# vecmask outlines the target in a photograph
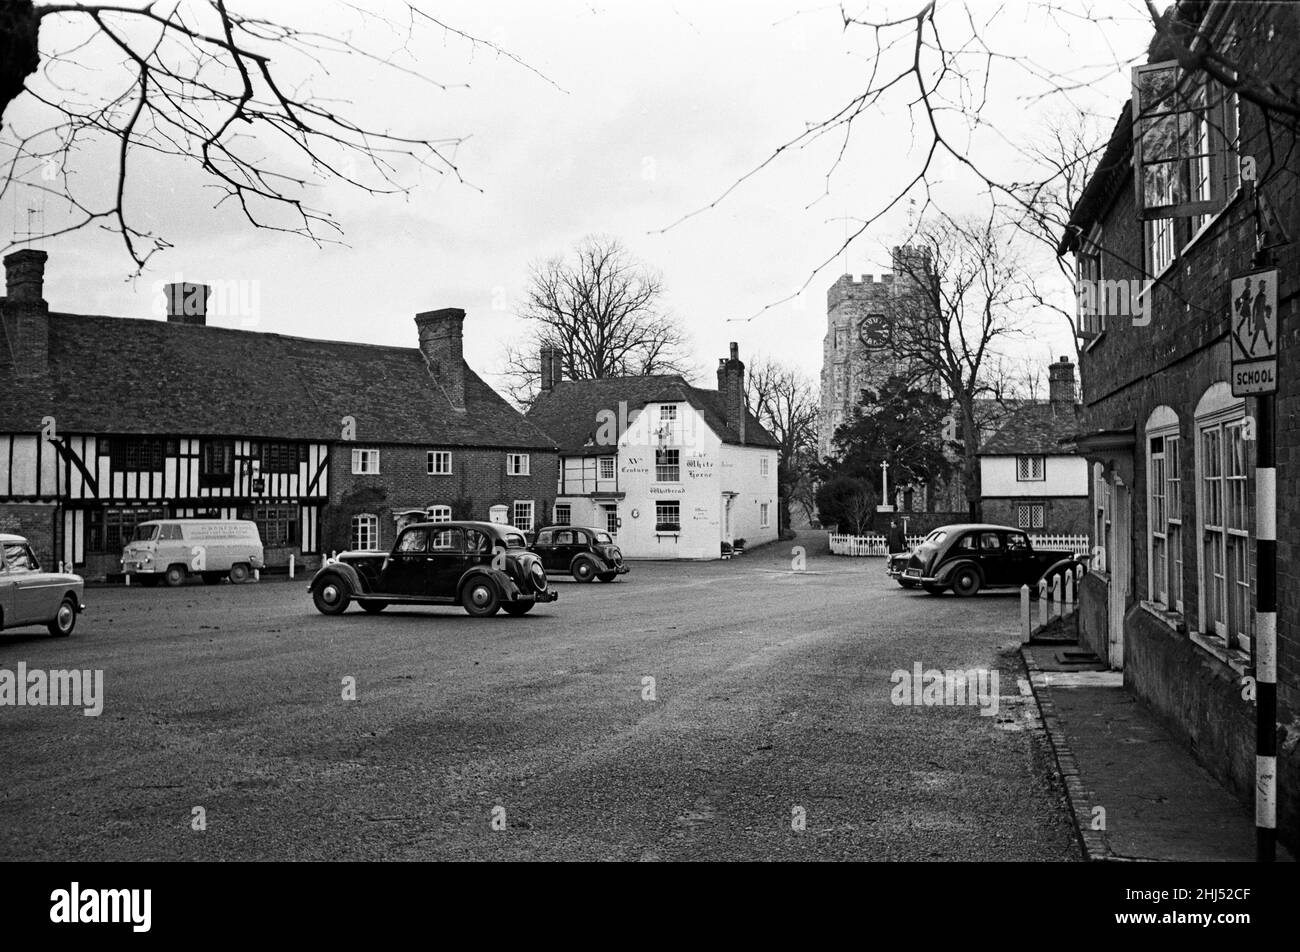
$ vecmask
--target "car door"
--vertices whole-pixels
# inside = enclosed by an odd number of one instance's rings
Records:
[[[1007,532],[1005,536],[1005,573],[1006,583],[1018,587],[1023,584],[1033,585],[1041,572],[1035,570],[1036,562],[1027,535],[1019,532]]]
[[[460,578],[476,555],[468,550],[478,545],[474,539],[467,540],[468,533],[461,527],[448,527],[435,529],[430,540],[430,553],[425,594],[431,597],[455,598]]]
[[[575,531],[571,529],[564,529],[555,531],[555,543],[553,549],[553,560],[551,564],[544,563],[544,568],[567,573],[572,559],[576,553],[575,536]]]
[[[979,560],[984,576],[984,585],[989,586],[1003,585],[1008,584],[1007,566],[1005,558],[1005,547],[1003,534],[996,531],[984,531],[979,534]]]
[[[8,572],[2,552],[0,552],[0,627],[15,627],[17,623],[14,613],[14,591],[16,583],[12,574]]]
[[[11,626],[30,625],[50,620],[54,614],[52,606],[47,609],[44,603],[49,600],[52,583],[43,581],[34,557],[25,543],[5,543],[4,548],[4,558],[8,575],[12,582],[10,607],[6,612],[6,625]]]
[[[549,529],[539,532],[532,548],[542,561],[544,568],[551,569],[554,558],[553,550],[554,546],[554,532]]]
[[[382,593],[414,597],[425,595],[426,579],[430,566],[429,542],[430,530],[427,526],[415,526],[404,530],[399,537],[381,574],[380,587]]]

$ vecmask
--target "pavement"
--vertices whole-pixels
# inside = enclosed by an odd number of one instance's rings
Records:
[[[1083,857],[1019,651],[1017,599],[990,592],[968,600],[904,590],[884,577],[882,560],[831,557],[824,533],[806,533],[792,543],[761,547],[729,561],[633,564],[631,573],[608,585],[555,580],[560,599],[523,617],[472,618],[452,606],[322,616],[312,608],[305,580],[243,585],[96,588],[72,638],[50,638],[40,630],[0,634],[0,668],[102,670],[104,711],[95,717],[71,707],[0,707],[0,860],[415,860],[899,860],[1078,861]],[[901,700],[897,680],[918,668],[998,674],[986,706]],[[798,570],[793,545],[806,548],[806,571]]]
[[[1086,858],[1096,861],[1255,861],[1255,825],[1252,811],[1223,787],[1161,723],[1155,713],[1123,687],[1123,675],[1100,662],[1076,664],[1063,652],[1078,649],[1078,644],[1027,645],[1021,650],[1066,789]],[[1291,861],[1290,855],[1279,843],[1278,860]]]

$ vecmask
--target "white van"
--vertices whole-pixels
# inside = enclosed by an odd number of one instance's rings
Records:
[[[214,584],[228,576],[234,584],[247,581],[254,571],[264,567],[264,551],[256,523],[245,520],[181,519],[143,521],[137,526],[131,541],[125,546],[121,562],[123,573],[147,586],[157,585],[163,579],[169,586],[180,586],[192,574],[199,575],[205,583]]]

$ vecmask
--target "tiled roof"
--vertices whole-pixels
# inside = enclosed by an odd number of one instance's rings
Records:
[[[609,451],[606,447],[594,445],[600,411],[608,410],[618,416],[620,402],[626,401],[628,416],[652,402],[687,402],[702,414],[706,423],[725,443],[738,444],[736,436],[726,425],[724,395],[716,390],[707,390],[691,386],[682,377],[674,375],[652,375],[608,378],[578,381],[561,381],[548,393],[540,394],[528,414],[528,419],[555,440],[564,455],[593,455]],[[777,449],[778,442],[747,409],[745,445]]]
[[[1050,400],[1022,406],[1010,413],[994,435],[984,442],[979,452],[981,456],[1026,454],[1045,455],[1067,455],[1073,453],[1073,446],[1067,441],[1079,431],[1080,417],[1078,406],[1065,410],[1052,406]]]
[[[0,345],[0,429],[37,432],[45,415],[53,416],[61,432],[202,435],[338,441],[344,416],[354,417],[357,442],[554,449],[554,443],[465,366],[465,412],[456,411],[431,377],[419,349],[298,338],[275,334],[147,320],[54,313],[49,318],[49,378],[15,382],[7,348]]]

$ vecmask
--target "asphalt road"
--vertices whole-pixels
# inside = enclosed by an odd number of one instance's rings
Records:
[[[641,563],[615,584],[555,582],[561,599],[522,618],[472,619],[457,608],[412,609],[326,618],[313,609],[303,580],[174,589],[90,588],[87,611],[71,639],[0,633],[0,668],[103,669],[105,709],[97,718],[69,708],[0,706],[0,859],[300,859],[305,860],[464,859],[702,860],[742,859],[1077,860],[1066,802],[1052,775],[1046,741],[1020,696],[1015,598],[986,594],[968,600],[904,591],[884,578],[881,560],[831,557],[820,534],[807,534],[807,571],[793,572],[788,544],[717,563]],[[970,706],[904,706],[891,703],[892,671],[928,668],[997,669],[1002,696],[997,717]],[[356,700],[344,700],[344,678],[355,678]],[[199,807],[207,829],[193,829]]]

